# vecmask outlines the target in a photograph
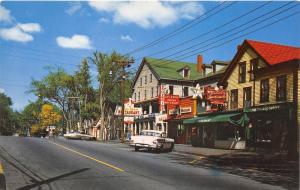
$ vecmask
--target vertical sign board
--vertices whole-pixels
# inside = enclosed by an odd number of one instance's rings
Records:
[[[165,106],[164,99],[164,86],[162,85],[160,85],[160,93],[159,100],[160,110],[161,112],[165,111],[165,109],[164,104]]]

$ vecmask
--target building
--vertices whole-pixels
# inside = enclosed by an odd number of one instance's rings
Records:
[[[142,115],[135,117],[134,122],[131,127],[137,133],[144,129],[152,129],[165,131],[168,135],[168,123],[166,122],[167,116],[168,105],[161,102],[164,95],[172,96],[176,99],[191,96],[193,92],[192,89],[195,79],[200,75],[197,71],[197,64],[167,60],[145,57],[142,61],[136,75],[132,86],[133,90],[132,98],[134,101],[135,107],[142,107]],[[198,64],[198,66],[202,66],[202,64]]]
[[[194,86],[192,89],[193,92],[191,96],[180,98],[179,105],[172,105],[168,106],[168,116],[169,136],[174,139],[176,143],[183,144],[191,144],[192,142],[193,131],[192,129],[193,125],[184,125],[183,122],[186,119],[193,118],[197,116],[197,114],[216,111],[220,111],[222,108],[213,102],[207,99],[205,94],[206,90],[210,88],[214,90],[217,86],[217,84],[223,75],[229,62],[219,61],[214,60],[211,64],[202,64],[202,56],[198,56],[197,66],[198,77],[194,81]],[[200,135],[200,127],[198,127],[194,135]]]
[[[220,85],[226,86],[227,94],[228,110],[238,113],[242,113],[248,117],[247,126],[241,127],[239,129],[241,136],[247,143],[247,147],[266,148],[270,148],[274,150],[284,150],[291,149],[296,150],[297,142],[297,136],[299,129],[300,113],[299,108],[299,99],[300,95],[299,88],[299,78],[300,48],[250,40],[245,40],[242,45],[238,46],[238,50],[221,80]]]

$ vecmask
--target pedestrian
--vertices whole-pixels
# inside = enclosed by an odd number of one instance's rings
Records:
[[[127,138],[130,142],[131,138],[131,130],[129,130],[127,134]]]

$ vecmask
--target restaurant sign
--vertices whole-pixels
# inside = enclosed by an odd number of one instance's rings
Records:
[[[205,87],[205,96],[208,101],[212,104],[224,104],[226,100],[226,92],[223,88],[213,87]]]
[[[124,111],[124,115],[127,116],[137,116],[142,115],[142,108],[126,107],[125,107]],[[122,107],[120,106],[116,106],[115,113],[115,115],[119,115],[118,116],[122,115]]]
[[[158,123],[163,123],[165,119],[166,121],[167,117],[167,114],[161,114],[163,115],[159,115],[155,116],[155,121],[156,125]]]
[[[164,95],[164,103],[168,105],[179,105],[179,96],[177,95],[171,95],[168,94]]]

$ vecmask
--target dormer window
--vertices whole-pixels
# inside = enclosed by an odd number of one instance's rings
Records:
[[[184,68],[182,72],[183,72],[183,76],[184,78],[188,78],[190,73],[190,72],[189,68]]]

